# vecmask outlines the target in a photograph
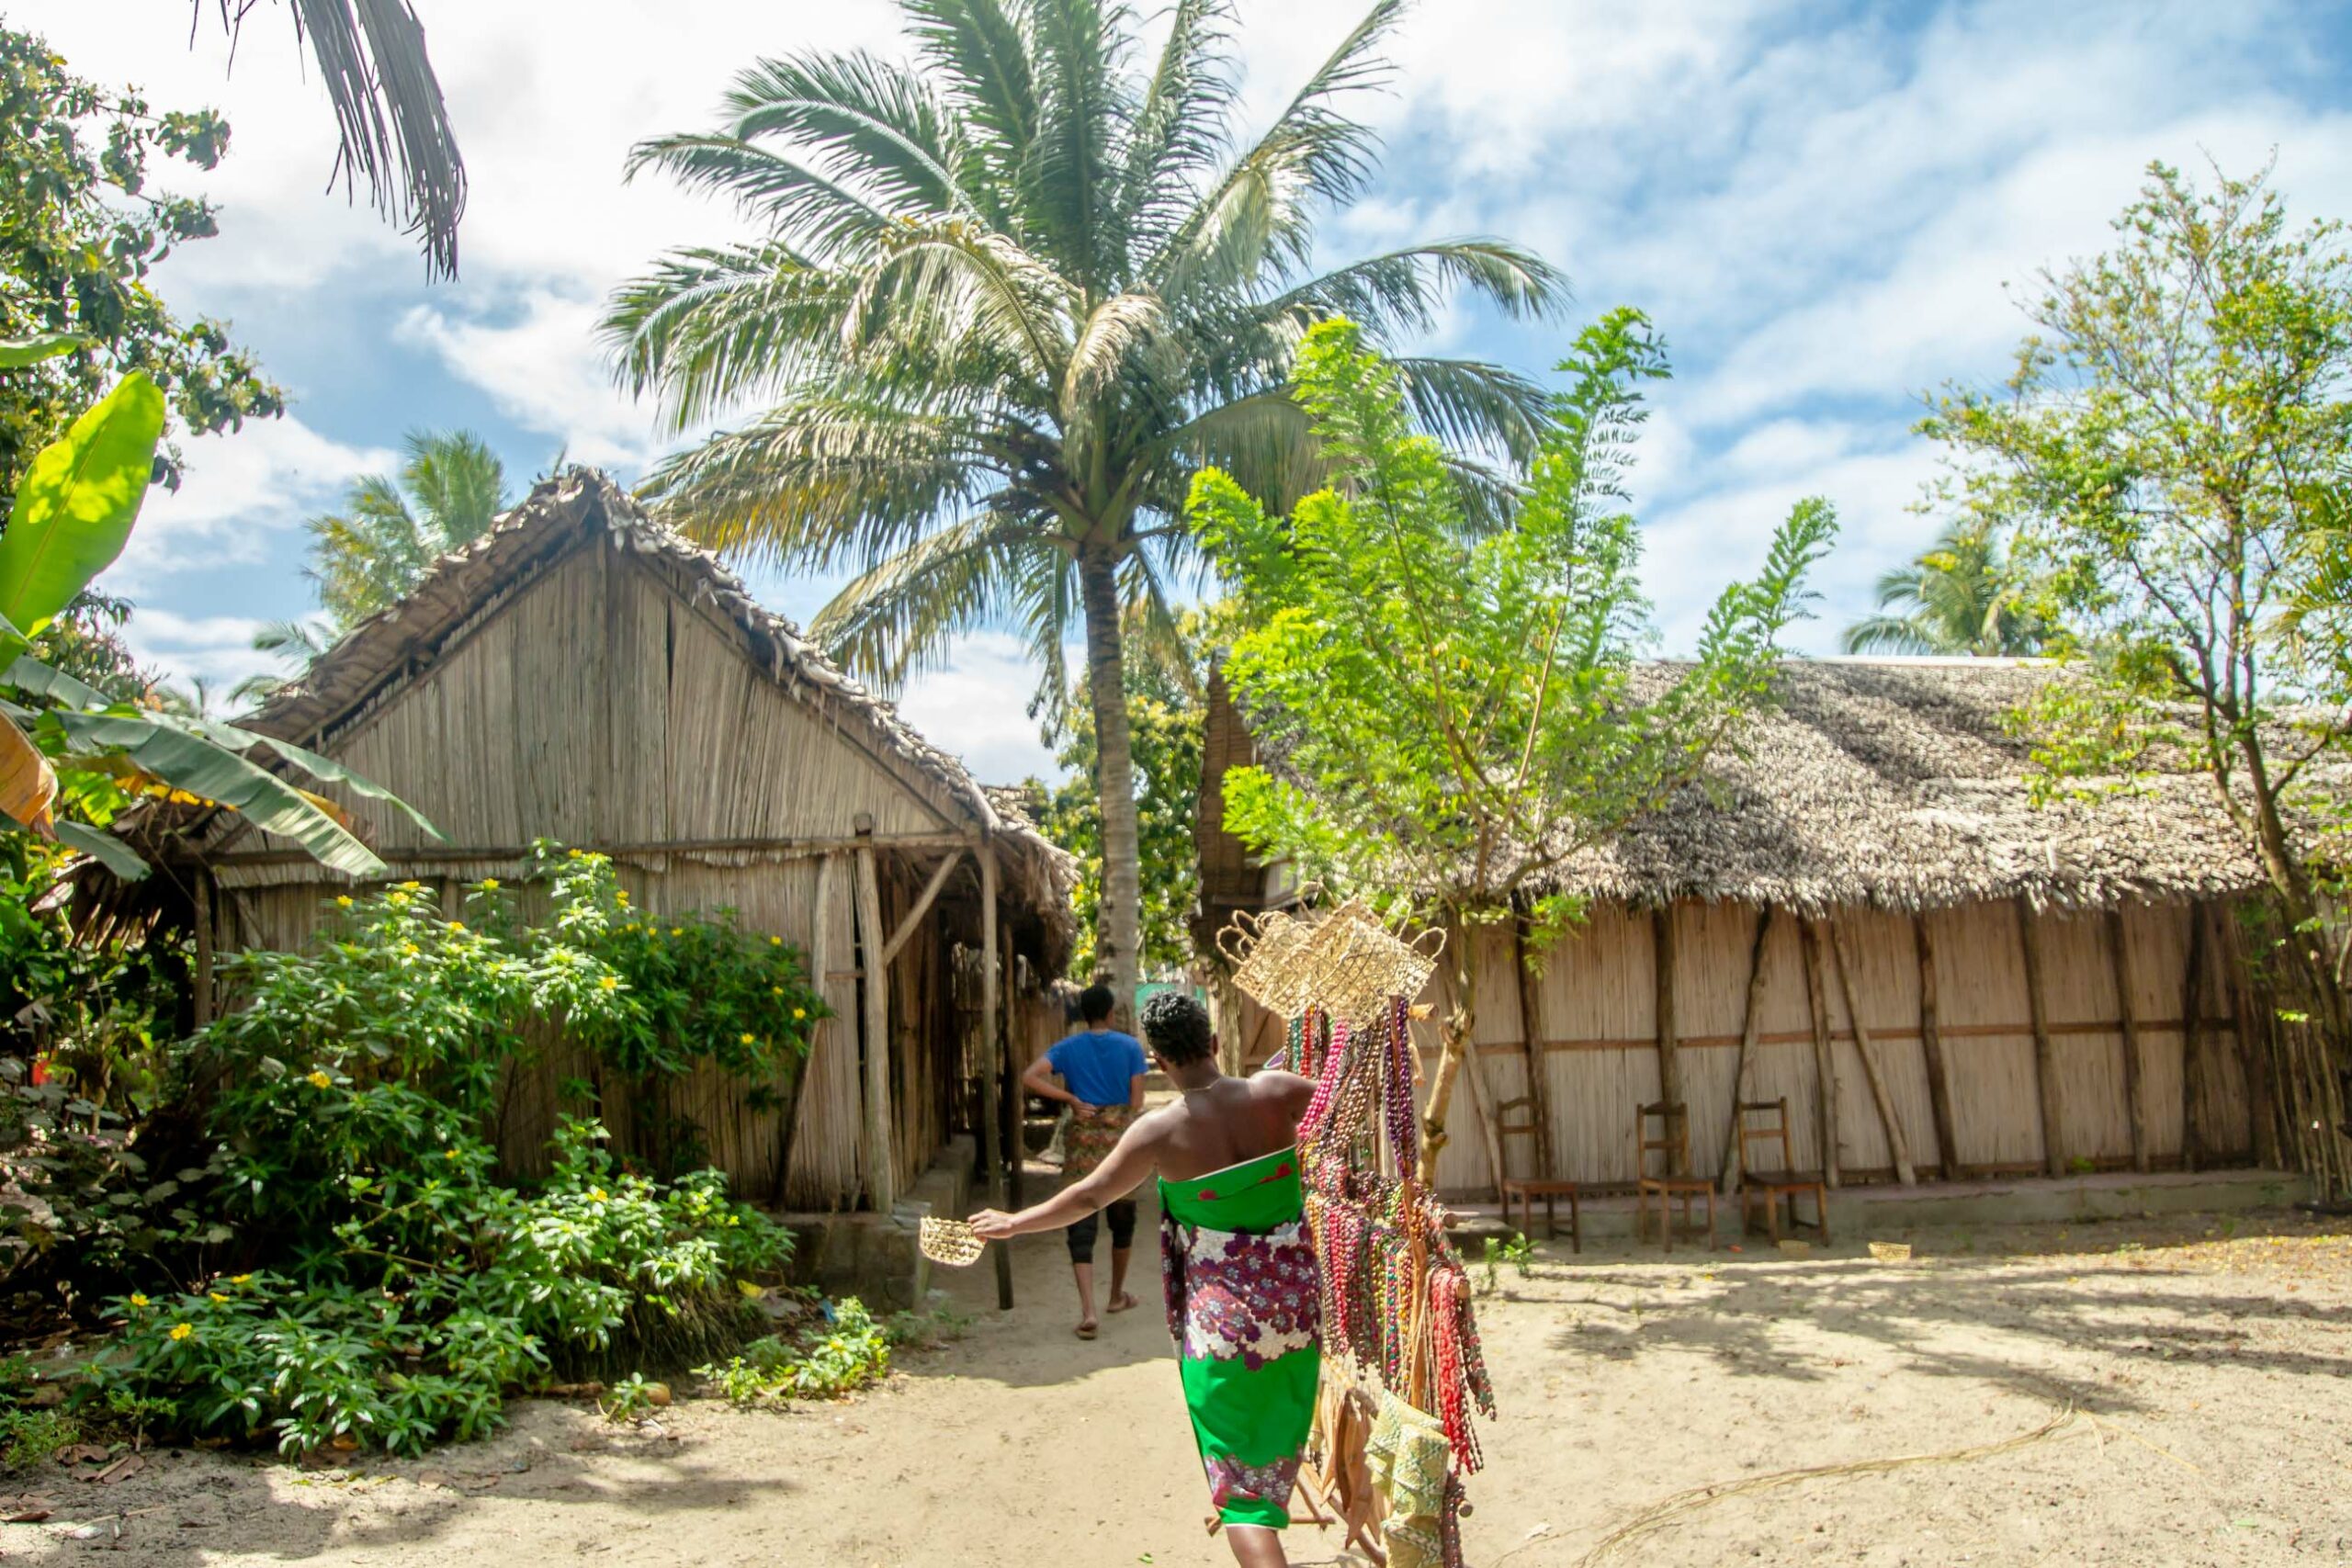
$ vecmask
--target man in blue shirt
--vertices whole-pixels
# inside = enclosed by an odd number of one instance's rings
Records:
[[[1064,1172],[1067,1183],[1088,1176],[1108,1156],[1143,1105],[1145,1077],[1148,1069],[1143,1047],[1134,1036],[1106,1027],[1116,1003],[1111,989],[1098,985],[1082,991],[1079,1006],[1085,1028],[1056,1043],[1023,1072],[1023,1084],[1029,1091],[1072,1107],[1065,1139]],[[1093,1251],[1098,1230],[1096,1216],[1091,1213],[1067,1227],[1068,1245],[1082,1311],[1077,1337],[1092,1340],[1098,1332],[1093,1289]],[[1136,1202],[1130,1197],[1106,1206],[1113,1241],[1109,1312],[1124,1312],[1138,1304],[1125,1288],[1136,1219]],[[1057,1088],[1051,1079],[1057,1073],[1063,1083]]]

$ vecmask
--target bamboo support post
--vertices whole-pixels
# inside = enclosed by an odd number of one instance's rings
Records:
[[[1656,984],[1656,1037],[1662,1100],[1672,1105],[1684,1105],[1675,1003],[1675,951],[1672,905],[1661,905],[1652,910]],[[1682,1154],[1669,1149],[1668,1156],[1668,1174],[1679,1177],[1686,1174]]]
[[[991,1206],[1002,1211],[1007,1201],[1005,1165],[1000,1100],[1000,1055],[1002,1049],[1000,995],[999,868],[994,846],[984,841],[978,849],[982,900],[981,1048],[981,1114],[983,1152]],[[993,1248],[999,1310],[1009,1311],[1014,1303],[1009,1244]]]
[[[856,906],[860,933],[865,1056],[865,1138],[868,1159],[867,1182],[869,1198],[875,1213],[888,1214],[894,1209],[897,1195],[890,1115],[889,980],[888,968],[881,961],[883,937],[876,852],[869,842],[856,849]]]
[[[2204,1149],[2198,1114],[2202,1088],[2204,1044],[2203,1019],[2205,970],[2207,966],[2204,906],[2200,902],[2189,905],[2189,926],[2183,1018],[2182,1109],[2182,1158],[2184,1170],[2196,1171],[2204,1164]]]
[[[1939,1153],[1939,1166],[1945,1180],[1960,1180],[1962,1170],[1956,1131],[1949,1064],[1944,1050],[1940,1014],[1936,950],[1926,910],[1915,914],[1912,920],[1920,981],[1920,1036]]]
[[[1862,1017],[1852,948],[1843,925],[1832,920],[1827,925],[1856,1049],[1883,1129],[1899,1183],[1906,1186],[1917,1185],[1917,1171],[1909,1155],[1908,1142],[1885,1081],[1878,1057]]]
[[[1743,1174],[1740,1145],[1741,1103],[1746,1095],[1748,1068],[1759,1033],[1762,999],[1765,987],[1767,946],[1774,912],[1769,903],[1760,910],[1752,948],[1741,1035],[1732,1079],[1731,1103],[1719,1189],[1727,1195],[1735,1191]]]
[[[1838,1128],[1838,1084],[1827,1010],[1827,998],[1823,977],[1818,933],[1812,921],[1800,919],[1799,930],[1816,1067],[1816,1128],[1821,1167],[1826,1185],[1834,1189],[1840,1185],[1839,1145]]]
[[[1523,916],[1514,919],[1512,961],[1518,989],[1527,1089],[1535,1132],[1536,1172],[1540,1179],[1552,1180],[1555,1168],[1551,1145],[1551,1122],[1542,1043],[1543,1034],[1539,977],[1529,968],[1526,939],[1529,921]]]
[[[2062,1144],[2062,1101],[2052,1039],[2048,1021],[2041,947],[2036,920],[2027,902],[2022,897],[2013,902],[2020,941],[2035,1055],[2045,1174],[2053,1178],[2065,1173],[2065,1157]]]
[[[195,942],[192,1008],[194,1027],[201,1030],[212,1021],[214,1006],[214,930],[212,885],[209,873],[199,869],[193,877]]]
[[[2152,1168],[2144,1104],[2144,1043],[2138,1022],[2123,915],[2120,908],[2110,908],[2106,917],[2106,931],[2118,1001],[2118,1014],[2123,1047],[2122,1078],[2133,1170],[2144,1173]]]
[[[810,1028],[806,1055],[779,1115],[775,1163],[770,1202],[780,1207],[785,1201],[791,1148],[795,1138],[800,1097],[820,1053],[826,1049],[839,1021],[820,1016]],[[839,858],[830,855],[819,861],[810,945],[807,957],[808,977],[820,1000],[825,999],[832,953],[832,910]]]
[[[2265,1169],[2280,1169],[2282,1157],[2278,1097],[2274,1071],[2274,1048],[2266,1011],[2256,1004],[2235,911],[2226,905],[2217,907],[2214,919],[2221,937],[2222,959],[2231,993],[2233,1031],[2245,1073],[2251,1139],[2257,1166]]]

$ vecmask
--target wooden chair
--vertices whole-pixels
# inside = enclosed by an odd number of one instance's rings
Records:
[[[1678,1197],[1681,1201],[1683,1227],[1690,1230],[1692,1200],[1704,1198],[1709,1250],[1716,1247],[1714,1185],[1713,1179],[1690,1172],[1688,1110],[1682,1103],[1664,1101],[1639,1106],[1635,1133],[1637,1141],[1636,1241],[1645,1236],[1647,1204],[1654,1195],[1658,1201],[1661,1235],[1666,1251],[1670,1252],[1674,1225],[1670,1204]],[[1649,1157],[1655,1152],[1662,1156],[1665,1169],[1655,1177],[1648,1172]],[[1653,1122],[1658,1124],[1658,1134],[1653,1138],[1650,1130]]]
[[[1819,1172],[1792,1170],[1787,1099],[1766,1102],[1739,1102],[1736,1113],[1741,1170],[1740,1194],[1743,1230],[1752,1229],[1757,1203],[1762,1204],[1770,1235],[1776,1243],[1781,1235],[1781,1210],[1786,1205],[1789,1229],[1811,1228],[1826,1245],[1830,1239],[1826,1205],[1826,1183]],[[1794,1206],[1797,1197],[1809,1193],[1815,1202],[1816,1218],[1809,1226],[1801,1221]],[[1778,1156],[1759,1162],[1753,1151],[1757,1145],[1774,1143],[1779,1145]],[[1750,1126],[1750,1113],[1770,1113],[1770,1124]]]
[[[1498,1181],[1504,1223],[1510,1224],[1512,1201],[1518,1200],[1522,1213],[1519,1232],[1523,1235],[1532,1232],[1532,1201],[1540,1198],[1544,1203],[1546,1213],[1545,1238],[1556,1239],[1556,1199],[1566,1197],[1570,1204],[1572,1251],[1581,1253],[1580,1188],[1576,1180],[1507,1176]],[[1522,1096],[1497,1106],[1497,1130],[1503,1137],[1545,1134],[1534,1117],[1535,1105],[1532,1097]],[[1511,1112],[1523,1110],[1527,1114],[1523,1120],[1512,1121]]]

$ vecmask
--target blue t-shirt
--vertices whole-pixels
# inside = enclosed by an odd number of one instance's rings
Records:
[[[1148,1072],[1143,1046],[1135,1037],[1118,1031],[1091,1030],[1067,1037],[1050,1047],[1046,1056],[1055,1071],[1062,1077],[1070,1092],[1091,1106],[1123,1105],[1129,1102],[1132,1078]]]

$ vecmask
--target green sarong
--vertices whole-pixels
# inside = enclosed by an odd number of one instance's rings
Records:
[[[1319,1373],[1320,1280],[1312,1237],[1304,1222],[1304,1194],[1295,1145],[1190,1180],[1158,1183],[1162,1208],[1163,1280],[1170,1331],[1177,1346],[1183,1391],[1216,1510],[1227,1525],[1287,1526],[1289,1500],[1314,1416]]]

